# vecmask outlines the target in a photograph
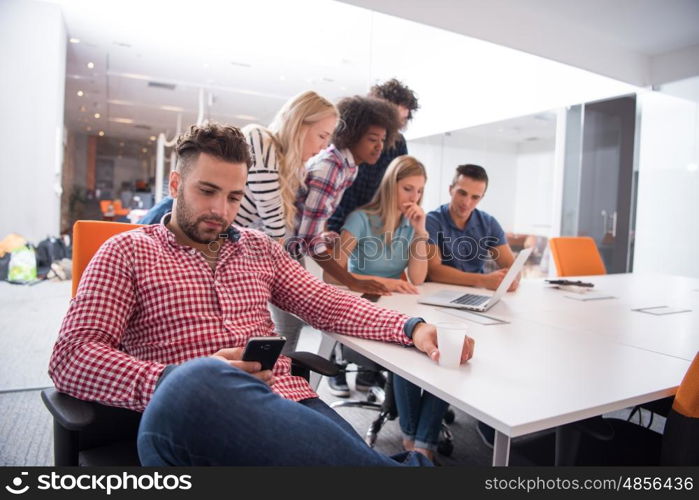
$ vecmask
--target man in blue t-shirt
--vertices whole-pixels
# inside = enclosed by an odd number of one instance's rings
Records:
[[[427,214],[426,227],[429,234],[428,249],[428,279],[432,281],[491,289],[496,289],[504,278],[508,269],[514,263],[514,256],[505,237],[504,231],[496,219],[489,214],[476,208],[484,196],[488,186],[488,177],[484,168],[477,165],[468,164],[458,166],[449,189],[451,198],[450,202]],[[494,439],[494,429],[479,421],[476,429],[486,445],[492,448]],[[494,259],[500,269],[490,273],[484,273],[484,265],[487,259]],[[510,286],[509,291],[514,291],[519,283],[519,277]]]
[[[502,228],[495,218],[487,213],[476,208],[484,196],[488,186],[488,177],[484,168],[478,165],[466,164],[458,167],[449,189],[452,201],[428,213],[426,225],[430,237],[428,277],[431,281],[485,288],[493,290],[497,288],[514,261],[514,256],[507,242]],[[484,273],[484,263],[490,259],[494,259],[500,269],[490,273]],[[511,286],[510,291],[517,289],[519,280],[515,280]]]

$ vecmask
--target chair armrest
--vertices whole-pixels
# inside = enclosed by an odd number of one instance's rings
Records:
[[[292,359],[292,373],[294,368],[307,369],[329,377],[335,376],[339,373],[339,369],[337,365],[322,357],[310,352],[295,352],[288,355],[288,357]]]
[[[42,400],[56,422],[64,428],[73,431],[81,430],[94,423],[96,416],[96,412],[93,404],[87,401],[81,400],[60,392],[54,389],[43,389],[41,393]]]

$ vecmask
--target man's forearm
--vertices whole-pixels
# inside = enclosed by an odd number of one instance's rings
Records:
[[[157,383],[165,368],[165,364],[138,359],[110,346],[94,342],[80,342],[73,339],[62,338],[56,345],[50,361],[49,373],[57,389],[80,399],[97,401],[107,405],[123,407],[142,412],[153,393]],[[119,373],[119,383],[114,382],[114,373]]]
[[[439,264],[429,266],[428,271],[428,276],[431,281],[466,286],[480,287],[482,275],[478,273],[467,273],[443,264]]]

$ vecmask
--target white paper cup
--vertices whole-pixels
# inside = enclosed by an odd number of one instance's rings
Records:
[[[440,355],[439,360],[439,365],[448,368],[458,368],[460,365],[461,354],[466,336],[466,327],[463,323],[451,322],[436,323],[437,333],[438,347]]]

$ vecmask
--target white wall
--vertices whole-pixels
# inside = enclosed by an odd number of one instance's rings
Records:
[[[532,234],[551,236],[553,228],[554,160],[555,140],[540,140],[540,141],[520,143],[517,151],[516,162],[517,173],[514,224],[512,229],[515,233]]]
[[[468,136],[458,132],[450,135],[433,136],[408,142],[408,149],[411,155],[415,156],[425,164],[428,172],[428,180],[423,206],[428,211],[435,209],[440,205],[449,202],[449,186],[458,165],[468,163],[482,165],[489,175],[489,188],[479,208],[495,216],[507,231],[514,223],[514,208],[513,204],[516,188],[516,155],[517,149],[516,144]]]
[[[428,177],[423,198],[422,205],[425,211],[431,211],[444,202],[441,201],[448,188],[450,178],[449,174],[445,173],[442,167],[444,135],[438,135],[425,138],[413,141],[408,141],[407,145],[409,154],[415,157],[424,164]]]
[[[60,220],[60,194],[63,145],[63,120],[66,44],[66,34],[60,9],[56,5],[26,0],[1,0],[0,5],[0,63],[2,67],[0,82],[0,183],[0,238],[13,231],[35,243],[49,235],[58,235]]]
[[[699,225],[696,218],[699,213],[699,103],[652,92],[639,93],[641,110],[639,178],[634,266],[634,272],[658,272],[695,277],[699,278]]]
[[[408,142],[408,150],[425,164],[428,171],[428,179],[423,205],[427,211],[449,201],[448,187],[458,164],[471,163],[483,166],[489,174],[489,188],[479,208],[495,216],[506,231],[550,236],[553,215],[552,210],[554,159],[554,140],[545,140],[528,143],[518,143],[473,137],[458,132],[449,136],[439,135]]]
[[[340,0],[347,3],[439,28],[516,50],[527,55],[531,54],[644,87],[699,74],[699,47],[696,36],[697,10],[695,0],[665,2],[632,0],[611,2],[604,0],[585,2],[546,0],[529,1],[513,0],[442,0],[435,2],[416,0]],[[453,58],[455,51],[444,50],[445,55]],[[470,60],[466,58],[465,69],[471,69]],[[414,52],[408,49],[403,52],[409,55]]]
[[[608,61],[610,66],[619,69],[618,61],[624,60],[624,67],[633,65],[632,60],[642,58],[625,50],[619,53],[605,44],[600,46],[598,36],[581,43],[577,34],[573,36],[568,25],[543,22],[546,31],[555,30],[548,38],[542,38],[542,30],[532,29],[530,21],[547,13],[545,8],[532,15],[532,2],[519,2],[520,8],[510,4],[506,10],[489,7],[496,20],[492,22],[484,21],[482,8],[465,7],[462,0],[427,2],[423,0],[386,0],[403,12],[412,14],[411,3],[421,14],[413,23],[404,21],[411,15],[389,16],[377,13],[372,16],[371,38],[365,41],[371,49],[370,79],[374,81],[397,77],[417,92],[421,106],[405,135],[412,139],[527,115],[541,111],[633,92],[635,87],[594,73],[522,52],[458,34],[459,29],[442,30],[429,26],[437,15],[459,26],[476,24],[489,29],[498,28],[511,34],[522,33],[527,39],[539,41],[538,45],[570,55],[569,44],[577,45],[580,56],[596,62]],[[513,9],[523,14],[522,18],[512,17],[509,22],[503,22],[503,17],[513,16]],[[382,2],[371,0],[369,9],[381,10]],[[494,3],[478,0],[481,7]]]

